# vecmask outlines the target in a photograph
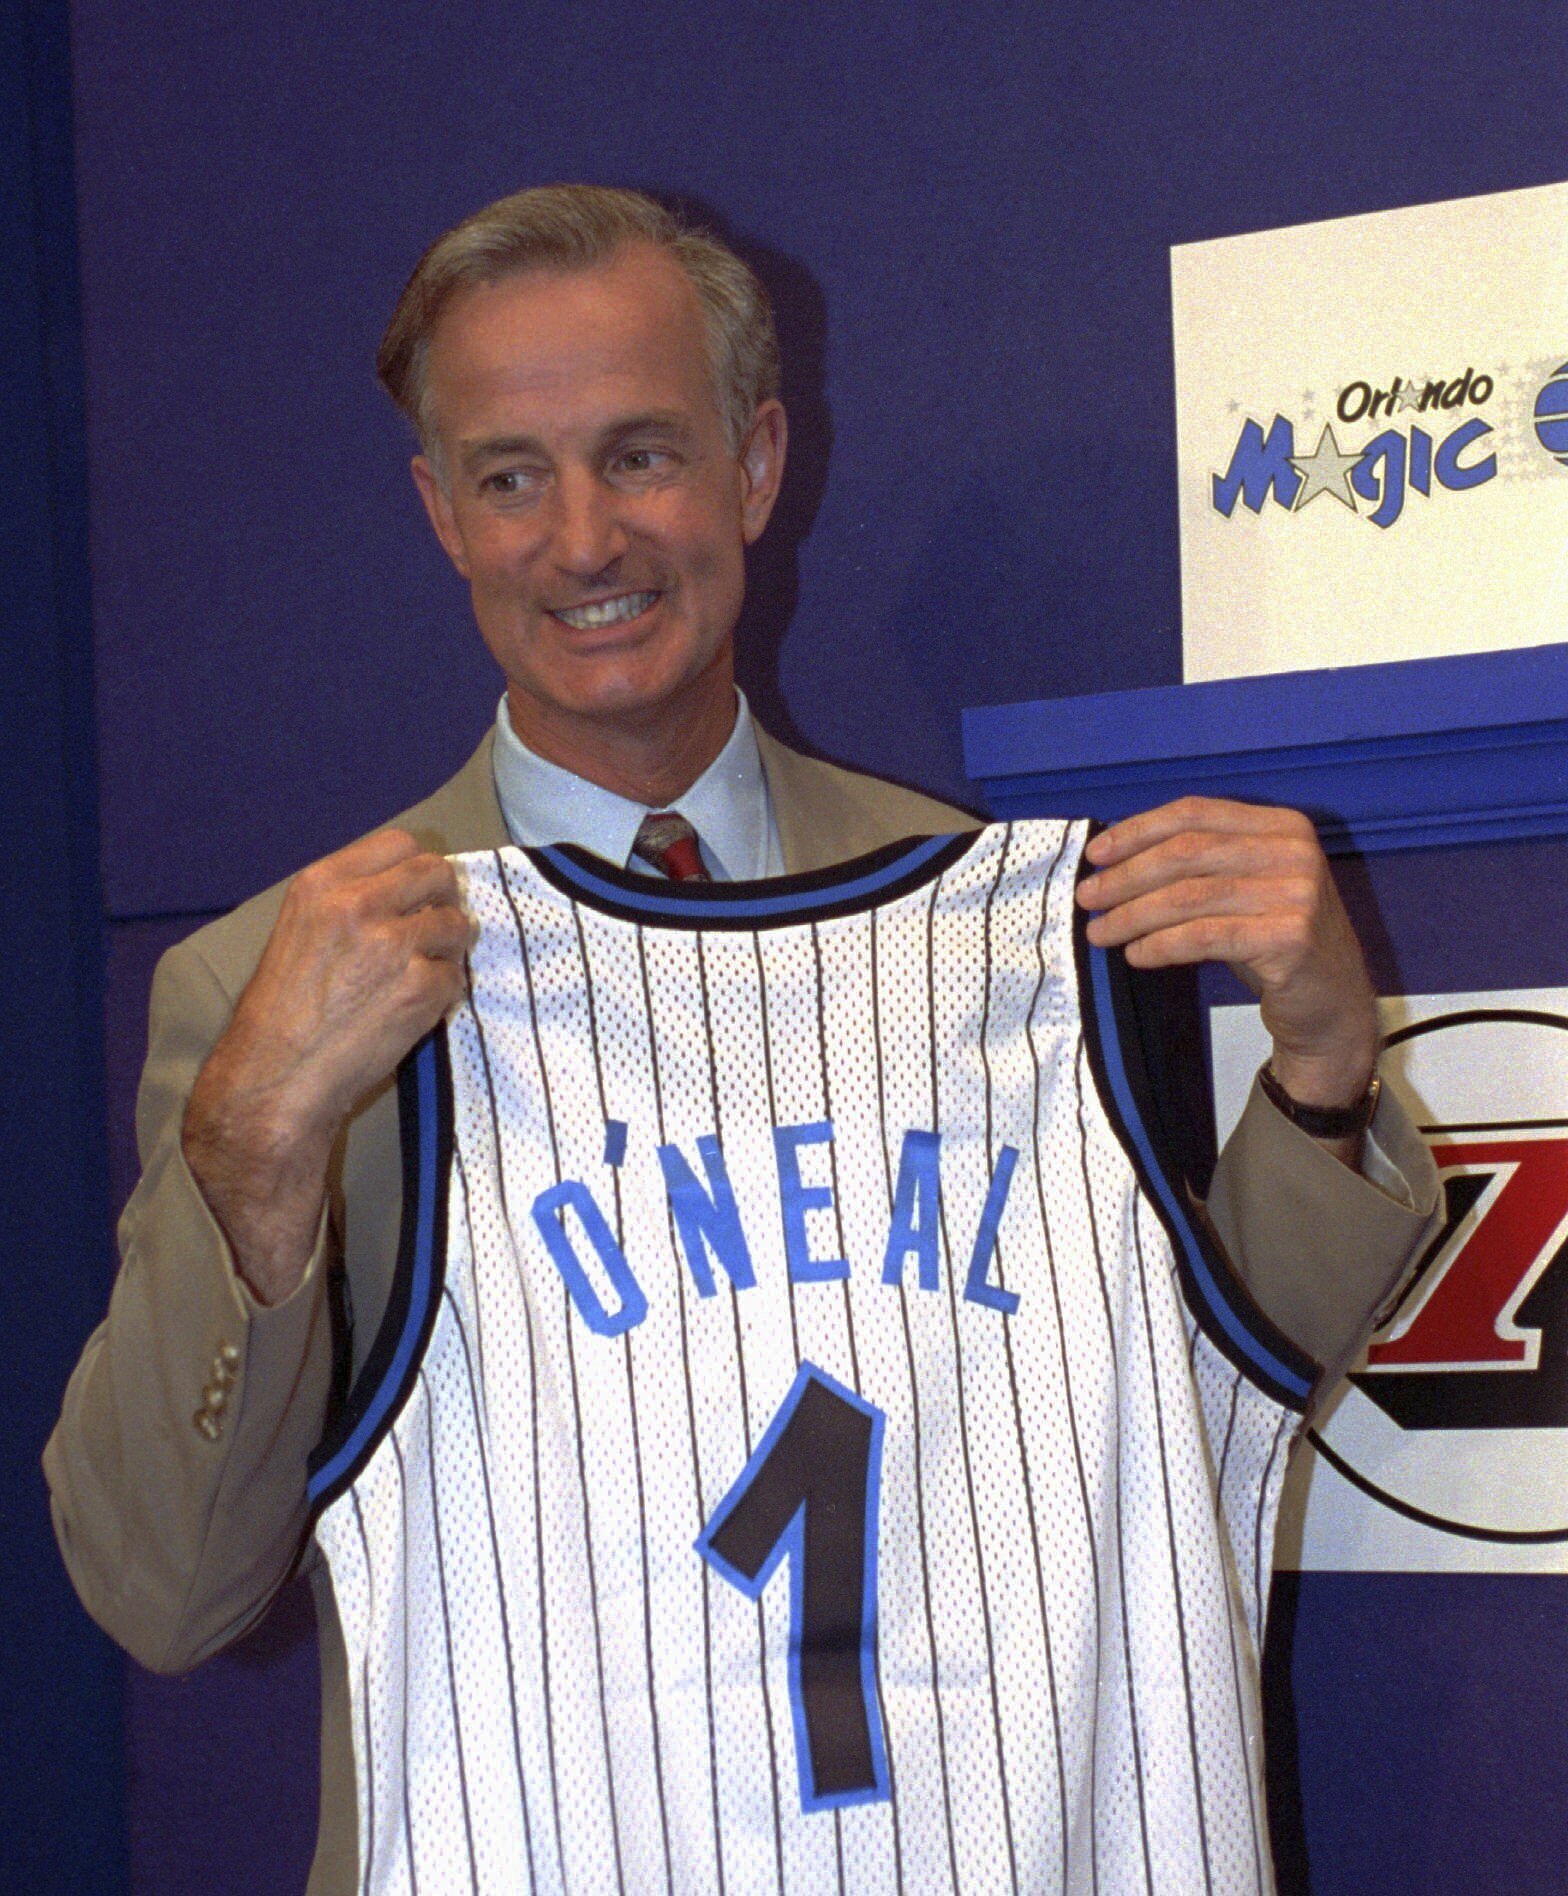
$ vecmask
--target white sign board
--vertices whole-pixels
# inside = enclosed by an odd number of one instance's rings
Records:
[[[1276,1556],[1281,1566],[1328,1570],[1568,1572],[1568,989],[1408,997],[1381,1003],[1388,1044],[1381,1070],[1430,1144],[1448,1188],[1450,1224],[1415,1282],[1297,1449],[1287,1486]],[[1253,1006],[1216,1009],[1210,1018],[1217,1117],[1222,1138],[1236,1120],[1269,1042]]]
[[[1172,251],[1185,680],[1196,681],[1529,646],[1561,639],[1568,616],[1568,183],[1179,246]]]

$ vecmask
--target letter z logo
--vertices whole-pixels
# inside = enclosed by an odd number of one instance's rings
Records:
[[[1448,1220],[1427,1254],[1394,1320],[1368,1352],[1366,1368],[1352,1380],[1403,1429],[1562,1427],[1568,1415],[1568,1133],[1501,1126],[1427,1129],[1434,1157],[1448,1189]]]
[[[1319,1543],[1308,1565],[1419,1567],[1432,1549],[1396,1538],[1385,1554],[1377,1552],[1386,1522],[1360,1514],[1356,1492],[1410,1522],[1469,1544],[1462,1558],[1451,1544],[1437,1559],[1484,1571],[1494,1560],[1485,1547],[1513,1547],[1498,1571],[1522,1548],[1554,1549],[1538,1555],[1552,1571],[1568,1571],[1568,1111],[1568,993],[1567,989],[1414,999],[1416,1014],[1385,1041],[1385,1071],[1421,1128],[1446,1187],[1446,1217],[1394,1313],[1307,1433],[1315,1456],[1343,1480],[1313,1486],[1304,1531]]]

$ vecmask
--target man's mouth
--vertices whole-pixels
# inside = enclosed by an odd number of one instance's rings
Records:
[[[636,617],[653,605],[659,596],[655,590],[630,593],[568,609],[556,609],[553,615],[575,630],[588,631],[604,629]]]

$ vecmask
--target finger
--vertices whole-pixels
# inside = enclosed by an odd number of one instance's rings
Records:
[[[1311,885],[1286,879],[1207,877],[1160,887],[1093,916],[1088,925],[1088,937],[1095,946],[1121,945],[1168,927],[1184,925],[1204,918],[1273,917],[1300,930],[1313,908]]]
[[[341,850],[307,865],[293,876],[285,902],[290,910],[311,912],[324,905],[338,905],[371,878],[422,852],[413,837],[400,830],[387,830],[363,837]]]
[[[1092,836],[1084,851],[1087,859],[1097,867],[1107,867],[1188,829],[1234,835],[1278,833],[1311,834],[1310,820],[1294,811],[1273,806],[1242,803],[1228,799],[1188,796],[1121,820]]]
[[[460,908],[460,888],[455,868],[445,857],[421,852],[393,863],[368,880],[363,895],[370,913],[406,915],[429,906]]]
[[[1078,885],[1076,898],[1080,906],[1091,909],[1106,909],[1172,883],[1204,878],[1269,880],[1291,875],[1315,884],[1322,876],[1323,858],[1315,836],[1273,834],[1188,831],[1180,832],[1090,876]]]
[[[1278,946],[1276,931],[1259,917],[1206,915],[1141,935],[1120,944],[1104,943],[1095,945],[1122,945],[1129,966],[1150,969],[1215,961],[1225,962],[1256,992],[1261,990],[1262,978],[1252,970]]]
[[[462,963],[419,956],[412,961],[382,1021],[388,1066],[396,1063],[415,1042],[462,999],[464,984]]]
[[[430,959],[462,962],[472,944],[474,931],[467,914],[451,905],[425,907],[408,916],[404,925],[412,952]]]
[[[322,860],[321,866],[339,870],[349,877],[373,876],[401,861],[425,853],[419,843],[409,832],[393,827],[372,832]]]

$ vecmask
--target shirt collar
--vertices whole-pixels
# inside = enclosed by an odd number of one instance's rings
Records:
[[[575,844],[619,866],[646,867],[630,853],[637,830],[649,807],[592,783],[534,753],[514,734],[504,694],[498,707],[494,767],[497,794],[509,833],[517,844],[532,846],[559,843]],[[693,785],[666,807],[684,815],[698,833],[705,863],[716,880],[751,879],[782,873],[782,860],[751,716],[745,695],[737,689],[736,721],[723,749]]]

